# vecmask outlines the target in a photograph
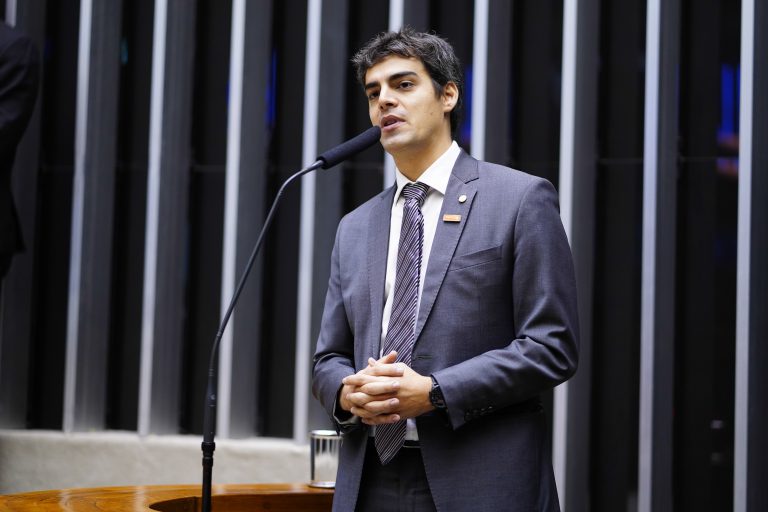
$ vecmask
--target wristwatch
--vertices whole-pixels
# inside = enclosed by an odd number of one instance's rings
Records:
[[[436,409],[441,410],[446,410],[446,405],[442,391],[439,384],[433,376],[431,376],[432,381],[432,385],[431,389],[429,393],[429,398],[431,403]]]

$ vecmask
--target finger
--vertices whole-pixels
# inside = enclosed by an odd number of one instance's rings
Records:
[[[349,386],[358,387],[370,383],[382,381],[391,381],[391,379],[384,376],[378,376],[369,374],[357,373],[359,374],[352,375],[345,377],[342,381],[343,384]]]
[[[380,363],[372,367],[369,367],[364,370],[368,375],[374,376],[378,376],[399,377],[403,375],[407,366],[403,363]]]
[[[380,381],[367,383],[357,388],[356,391],[372,395],[378,396],[386,394],[392,394],[396,393],[400,386],[400,382],[392,380],[393,381]]]
[[[383,415],[389,416],[397,413],[395,411],[399,405],[399,401],[396,399],[391,399],[386,401],[375,401],[369,402],[363,406],[353,406],[350,410],[351,413],[363,419],[372,418],[376,416]]]
[[[374,359],[373,357],[369,357],[367,362],[370,368],[378,364],[390,364],[394,363],[397,359],[397,352],[393,350],[390,353],[383,356],[378,360]]]
[[[351,413],[364,419],[369,418],[383,414],[386,415],[396,414],[395,410],[399,404],[396,399],[391,399],[386,401],[372,401],[360,406],[356,405],[352,406],[350,410]],[[394,400],[394,405],[392,402]]]
[[[395,423],[401,420],[400,416],[396,414],[392,414],[390,415],[380,415],[364,418],[362,418],[362,422],[366,424],[371,426],[375,425],[388,424]]]
[[[370,400],[360,407],[364,409],[372,415],[387,414],[392,414],[397,413],[400,406],[400,401],[396,398],[388,398],[384,400]]]
[[[393,350],[379,359],[376,363],[383,364],[390,364],[394,363],[397,359],[397,352]]]
[[[360,417],[364,422],[374,417],[375,414],[361,407],[357,407],[353,406],[350,411],[354,415]]]
[[[352,404],[353,407],[364,407],[368,403],[374,400],[374,397],[362,392],[353,392],[346,395],[347,401]]]
[[[396,395],[391,393],[376,395],[360,392],[353,392],[346,395],[346,400],[353,406],[362,407],[371,410],[371,406],[369,404],[374,403],[372,412],[380,413],[380,412],[385,411],[387,406],[382,404],[389,404],[392,399],[397,399]],[[394,406],[399,406],[399,402],[390,405]],[[385,412],[393,412],[388,410]]]

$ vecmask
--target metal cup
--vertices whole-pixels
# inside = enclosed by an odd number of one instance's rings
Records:
[[[311,460],[311,480],[309,485],[313,487],[328,488],[334,488],[338,466],[339,454],[339,450],[341,443],[341,436],[332,430],[312,430],[310,434]]]

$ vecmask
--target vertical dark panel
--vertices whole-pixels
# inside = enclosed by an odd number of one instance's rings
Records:
[[[270,2],[250,3],[246,5],[240,153],[240,180],[238,188],[237,241],[235,273],[239,277],[247,262],[266,214],[267,157],[269,128],[267,96],[271,77],[272,6]],[[262,305],[263,253],[257,260],[239,301],[238,309],[233,318],[233,348],[230,433],[231,437],[245,437],[258,433],[259,417],[259,365],[264,338],[262,334],[264,319]]]
[[[569,235],[573,256],[577,286],[580,323],[579,370],[569,382],[567,428],[568,442],[566,508],[571,511],[592,510],[589,491],[590,481],[589,473],[591,453],[590,440],[592,371],[593,365],[593,296],[595,269],[595,217],[596,211],[597,139],[599,40],[599,0],[583,0],[578,3],[575,102],[575,116],[573,140],[573,162],[574,166],[571,231]]]
[[[41,49],[43,65],[43,81],[39,99],[43,122],[40,145],[40,169],[35,231],[36,245],[34,259],[33,309],[31,318],[28,425],[33,428],[60,429],[62,422],[63,391],[67,311],[74,155],[75,109],[78,49],[79,1],[70,0],[59,2],[51,2],[46,9],[45,43]]]
[[[197,14],[192,113],[190,194],[189,199],[187,260],[189,264],[186,285],[185,310],[183,383],[182,388],[181,431],[202,434],[204,400],[210,349],[219,324],[220,304],[226,147],[230,42],[232,8],[231,1],[199,1]]]
[[[512,159],[503,163],[547,179],[557,187],[559,168],[561,73],[562,55],[563,1],[546,0],[535,2],[514,2],[512,38],[513,56],[512,68],[513,72],[511,84],[512,107],[509,117],[511,125],[511,138],[508,142]]]
[[[266,241],[264,292],[264,345],[262,355],[260,398],[264,413],[264,426],[258,430],[269,436],[292,437],[295,356],[299,217],[300,213],[300,186],[294,186],[287,190]],[[275,120],[269,154],[270,166],[268,202],[273,198],[282,182],[301,167],[301,145],[303,129],[303,109],[307,0],[288,0],[275,4],[273,51],[276,59],[275,96]]]
[[[512,15],[512,3],[505,0],[491,0],[489,4],[488,51],[487,69],[490,70],[487,85],[486,125],[485,130],[486,136],[484,156],[487,161],[505,164],[512,160],[510,140],[510,119],[512,100],[510,92],[510,86],[512,79],[512,40],[514,27]]]
[[[339,77],[350,75],[349,53],[347,42],[348,10],[346,0],[324,0],[322,7],[319,95],[318,110],[317,143],[318,153],[343,141],[345,132],[345,88],[338,87]],[[316,178],[315,229],[313,248],[311,341],[312,353],[319,332],[330,269],[330,257],[335,239],[336,229],[342,215],[343,201],[342,172],[337,168],[329,171],[318,173]],[[310,409],[308,415],[310,429],[328,427],[329,419],[317,400],[310,400]],[[362,93],[353,98],[362,101]]]
[[[14,200],[19,218],[25,248],[23,252],[14,255],[10,269],[0,285],[0,344],[0,425],[5,428],[22,428],[26,426],[28,401],[30,353],[32,348],[31,339],[31,319],[33,304],[33,276],[36,241],[35,225],[40,157],[39,153],[41,132],[41,85],[39,85],[34,111],[25,132],[17,148],[11,180]],[[42,56],[40,50],[44,47],[45,25],[45,3],[41,0],[21,2],[17,7],[15,27],[29,36],[37,47],[39,82],[42,82]],[[4,9],[0,9],[0,13],[4,14]]]
[[[75,319],[71,315],[68,321],[77,323],[67,330],[74,333],[75,339],[68,339],[68,344],[76,343],[76,367],[66,369],[74,372],[74,390],[65,390],[73,397],[72,412],[65,398],[65,429],[83,430],[100,429],[105,425],[107,358],[110,304],[110,285],[116,151],[116,138],[120,33],[122,4],[121,0],[111,0],[93,4],[91,25],[89,66],[85,112],[86,118],[83,146],[83,198],[73,197],[75,210],[82,208],[81,226],[73,226],[73,233],[80,228],[82,239],[72,241],[81,244],[79,260],[72,261],[73,265],[79,266],[79,281],[69,291],[77,296],[78,306]]]
[[[140,0],[123,4],[120,56],[120,88],[118,119],[117,163],[115,189],[115,214],[113,231],[111,316],[107,390],[106,426],[111,429],[136,430],[137,424],[139,359],[141,344],[141,322],[145,243],[148,143],[152,53],[154,0]]]
[[[471,109],[473,66],[474,0],[430,0],[430,21],[429,30],[433,30],[451,43],[461,63],[464,73],[464,91],[463,106],[460,111],[459,120],[459,126],[453,138],[469,153],[471,150],[470,144],[471,136]]]
[[[646,105],[645,133],[655,140],[643,140],[647,151],[644,155],[643,283],[641,313],[641,384],[639,488],[638,504],[641,511],[668,512],[673,510],[673,459],[672,455],[674,414],[674,346],[676,322],[675,305],[677,190],[678,171],[680,31],[680,3],[676,0],[656,3],[656,18],[651,28],[657,35],[658,46],[652,55],[650,36],[647,41],[647,59],[646,73],[654,76],[656,84],[646,83],[646,101],[657,96],[652,113]],[[652,25],[650,1],[646,24]]]
[[[403,26],[409,26],[418,31],[429,31],[429,8],[430,0],[408,0],[404,2],[403,13]]]
[[[750,266],[749,272],[750,290],[749,296],[748,375],[748,397],[743,397],[747,402],[747,444],[746,511],[768,510],[768,435],[768,342],[768,267],[765,263],[768,259],[768,200],[768,143],[768,96],[764,93],[768,88],[768,6],[764,1],[754,0],[754,26],[753,87],[751,111],[752,121],[752,155],[739,155],[743,159],[751,158],[751,199]]]
[[[381,145],[377,144],[348,160],[343,167],[343,178],[344,196],[343,213],[347,213],[381,191],[383,186],[383,171],[384,153]],[[350,2],[348,16],[347,37],[349,52],[349,58],[377,34],[388,30],[388,2],[383,2],[379,9],[372,9],[364,2]],[[346,128],[345,137],[350,138],[371,126],[367,102],[361,85],[357,80],[353,67],[347,63],[345,123]]]
[[[179,431],[182,395],[183,343],[185,320],[185,295],[190,273],[188,220],[189,210],[191,117],[194,69],[196,3],[184,0],[168,0],[165,40],[165,78],[163,86],[161,138],[157,221],[158,225],[156,244],[156,269],[155,282],[146,284],[153,287],[155,302],[153,311],[144,311],[143,315],[151,315],[153,328],[152,340],[151,396],[147,418],[139,418],[140,430],[156,433],[175,433]]]
[[[708,0],[683,3],[682,46],[680,168],[678,219],[678,277],[675,400],[675,510],[725,510],[733,507],[733,422],[734,400],[737,199],[738,109],[739,28],[740,2]]]
[[[637,493],[640,313],[641,244],[643,181],[643,103],[645,35],[645,1],[634,0],[629,2],[601,2],[601,61],[599,91],[599,134],[596,206],[595,268],[600,270],[595,273],[593,344],[591,498],[592,510],[609,512],[636,508]]]

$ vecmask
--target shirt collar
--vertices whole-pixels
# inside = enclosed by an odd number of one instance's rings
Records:
[[[423,183],[445,195],[452,170],[459,155],[462,150],[454,140],[447,150],[426,169],[416,181]],[[396,172],[396,181],[397,189],[395,193],[394,202],[397,202],[405,185],[412,182],[397,169]]]

